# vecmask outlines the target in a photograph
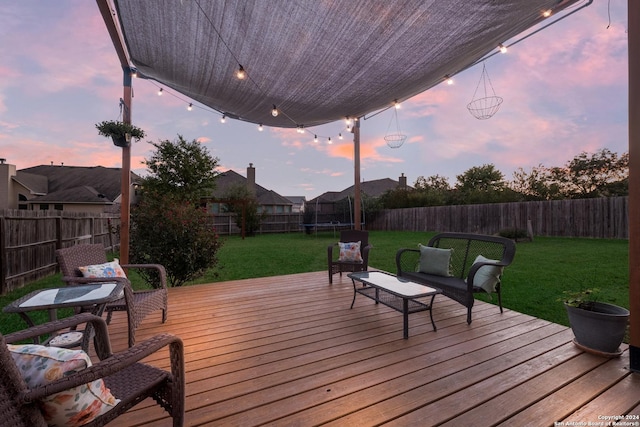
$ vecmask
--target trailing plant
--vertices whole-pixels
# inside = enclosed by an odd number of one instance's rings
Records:
[[[95,125],[95,126],[98,131],[99,135],[107,137],[123,137],[127,134],[131,135],[131,139],[138,141],[145,137],[145,131],[131,124],[118,121],[108,120],[110,121],[103,121]]]

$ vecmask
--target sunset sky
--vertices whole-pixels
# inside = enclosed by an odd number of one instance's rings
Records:
[[[361,123],[362,179],[366,181],[383,178],[397,179],[404,172],[410,185],[420,176],[442,175],[453,185],[457,176],[472,167],[493,164],[511,181],[513,171],[521,167],[527,171],[536,166],[561,166],[583,151],[590,153],[605,147],[619,154],[628,152],[628,123],[627,14],[626,0],[595,0],[593,4],[511,48],[506,54],[495,55],[484,63],[495,92],[504,99],[499,111],[489,120],[476,120],[467,109],[481,76],[482,64],[455,76],[454,85],[442,84],[403,103],[396,116],[393,108]],[[19,169],[45,164],[121,167],[121,150],[96,132],[95,123],[120,118],[119,100],[122,96],[122,69],[95,2],[83,0],[33,1],[0,0],[0,156]],[[257,183],[282,195],[313,198],[326,191],[340,191],[353,184],[353,145],[342,121],[322,126],[302,135],[294,129],[265,128],[261,133],[254,124],[228,120],[222,125],[219,114],[196,103],[192,112],[186,109],[191,100],[165,87],[161,98],[156,94],[161,85],[155,81],[134,80],[133,123],[147,131],[147,141],[174,140],[178,134],[189,140],[199,140],[220,163],[220,171],[231,169],[244,175],[249,162],[255,165]],[[153,146],[141,141],[132,145],[132,170],[144,176],[143,159],[150,156]],[[383,136],[398,131],[409,137],[401,148],[388,148]],[[313,133],[332,136],[333,144],[313,142]]]

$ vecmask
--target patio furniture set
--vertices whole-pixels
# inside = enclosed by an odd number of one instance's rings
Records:
[[[332,283],[332,274],[353,271],[347,276],[352,279],[354,294],[351,308],[353,308],[357,294],[363,295],[398,311],[403,314],[403,337],[408,339],[408,314],[429,310],[433,330],[436,330],[432,309],[436,295],[441,294],[450,298],[467,307],[467,323],[471,324],[475,293],[484,292],[490,294],[497,293],[500,311],[503,312],[501,291],[501,278],[505,267],[512,263],[515,253],[515,243],[511,240],[503,237],[463,233],[440,233],[430,239],[427,245],[418,244],[416,249],[406,248],[399,249],[396,254],[397,276],[384,272],[368,272],[368,259],[371,246],[368,241],[368,231],[352,231],[341,233],[339,245],[340,249],[340,257],[336,260],[333,254],[333,245],[328,247],[328,258],[329,282]],[[350,255],[350,251],[360,251],[360,254]]]

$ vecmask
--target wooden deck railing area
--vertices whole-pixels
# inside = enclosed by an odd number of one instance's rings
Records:
[[[160,324],[160,313],[148,317],[137,332],[138,341],[163,331],[173,333],[184,339],[187,371],[186,425],[301,426],[327,425],[468,426],[550,426],[557,422],[604,422],[604,416],[640,415],[640,375],[630,373],[627,350],[620,358],[608,359],[584,353],[573,345],[571,329],[509,310],[501,314],[496,306],[479,301],[474,308],[472,325],[466,325],[466,308],[438,295],[433,312],[438,330],[433,333],[427,312],[410,315],[408,340],[402,338],[402,315],[367,298],[357,298],[353,309],[349,309],[353,295],[352,282],[344,275],[329,286],[326,271],[237,281],[169,289],[168,323]],[[171,423],[158,406],[144,402],[114,422],[113,426],[167,426]],[[117,312],[109,329],[115,350],[126,347],[125,317]],[[147,362],[166,367],[167,357],[160,354]]]

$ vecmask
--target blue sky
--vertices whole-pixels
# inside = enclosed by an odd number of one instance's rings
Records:
[[[590,153],[605,147],[620,154],[628,151],[627,105],[627,0],[596,0],[590,6],[512,47],[506,54],[495,55],[484,63],[495,92],[504,99],[499,111],[489,120],[477,120],[466,110],[481,77],[482,66],[476,66],[456,76],[453,85],[442,84],[403,103],[396,116],[392,108],[361,123],[361,179],[398,178],[403,172],[411,185],[418,176],[442,175],[453,185],[457,176],[475,165],[494,164],[510,181],[514,170],[521,167],[528,171],[537,165],[560,166],[584,150]],[[19,169],[49,163],[77,166],[121,167],[121,150],[96,133],[95,122],[119,118],[119,100],[122,96],[122,70],[95,2],[83,0],[25,1],[0,0],[0,156]],[[340,191],[354,183],[352,136],[341,121],[312,129],[304,135],[294,129],[267,128],[258,133],[256,125],[230,120],[220,124],[220,115],[194,102],[195,109],[187,111],[189,99],[164,87],[164,96],[156,95],[161,85],[151,81],[134,80],[133,123],[145,130],[149,141],[175,139],[178,134],[189,140],[199,140],[220,162],[220,172],[231,168],[244,176],[249,163],[255,164],[257,183],[284,196],[304,196],[309,200],[326,191]],[[150,156],[153,146],[141,141],[132,145],[132,170],[144,175],[143,159]],[[388,148],[383,136],[396,132],[398,126],[407,139],[402,148]],[[332,136],[333,144],[313,142],[313,134]]]

